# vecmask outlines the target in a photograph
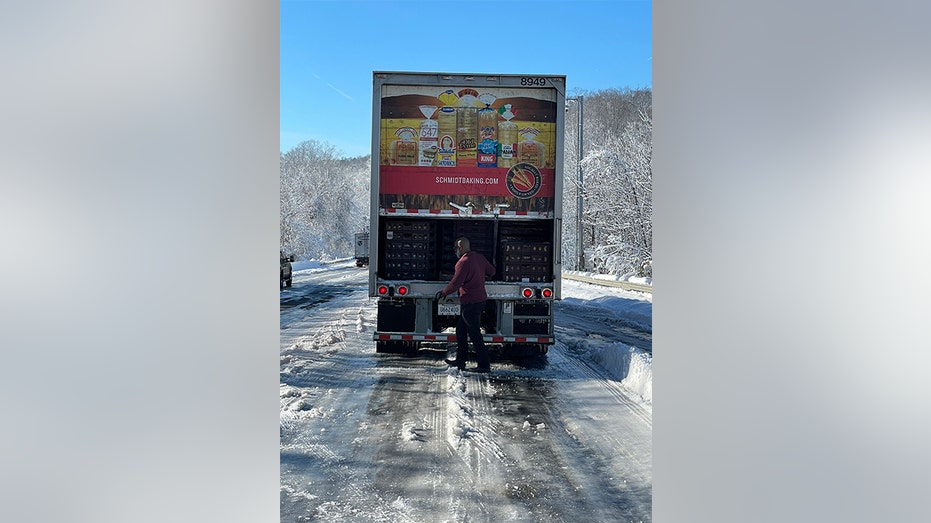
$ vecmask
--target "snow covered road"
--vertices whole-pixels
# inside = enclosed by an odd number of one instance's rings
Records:
[[[603,292],[608,298],[627,300],[636,308],[644,305],[627,291],[579,288],[578,297],[557,306],[557,324],[568,325],[546,358],[517,361],[493,359],[491,376],[446,369],[444,350],[423,349],[415,356],[375,353],[371,336],[375,321],[375,302],[366,295],[366,270],[346,262],[295,272],[294,287],[281,292],[280,521],[568,521],[584,517],[594,521],[651,521],[652,491],[652,407],[648,398],[634,393],[594,357],[619,343],[610,339],[612,315],[602,308],[596,316],[585,304],[599,301],[585,294]],[[586,317],[597,317],[599,337],[587,338],[581,330]],[[626,330],[645,323],[646,314],[635,320],[616,318]],[[629,362],[650,359],[648,354],[637,350]]]

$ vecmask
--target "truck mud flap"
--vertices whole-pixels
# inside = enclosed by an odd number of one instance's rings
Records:
[[[377,330],[391,332],[411,332],[415,330],[416,310],[416,305],[414,300],[381,300],[378,302],[377,325]]]

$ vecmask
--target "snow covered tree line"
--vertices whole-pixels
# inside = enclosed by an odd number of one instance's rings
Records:
[[[563,259],[565,268],[610,274],[652,276],[652,91],[648,89],[628,90],[612,89],[583,93],[582,186],[578,182],[579,155],[578,102],[567,106],[564,163]],[[329,144],[311,140],[299,144],[280,156],[280,216],[281,250],[300,259],[333,259],[354,255],[354,233],[368,231],[371,156],[344,158]],[[581,188],[583,205],[582,230],[577,230],[577,198]],[[576,241],[580,233],[583,239],[584,267],[579,267]]]
[[[285,254],[294,254],[297,259],[332,259],[351,256],[354,252],[354,234],[369,229],[370,157],[340,158],[332,145],[311,140],[303,142],[280,156],[280,245]]]

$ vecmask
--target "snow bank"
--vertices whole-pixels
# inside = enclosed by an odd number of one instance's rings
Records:
[[[635,398],[639,398],[644,406],[652,412],[652,355],[637,348],[618,343],[616,344],[594,349],[591,354],[593,360],[603,367],[613,376],[621,382],[622,386],[632,392]]]
[[[316,269],[321,269],[326,268],[326,265],[322,262],[318,260],[305,260],[299,261],[292,262],[292,271],[296,272],[301,270]]]

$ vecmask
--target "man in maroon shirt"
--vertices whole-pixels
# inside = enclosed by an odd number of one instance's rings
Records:
[[[468,353],[468,338],[471,338],[476,355],[477,372],[490,372],[490,360],[480,329],[480,321],[487,297],[484,278],[493,276],[496,272],[494,266],[480,253],[471,251],[469,238],[461,237],[456,240],[455,253],[459,259],[456,264],[453,278],[447,286],[436,294],[437,300],[458,291],[460,301],[460,314],[456,329],[457,351],[455,360],[446,359],[448,364],[464,371]]]

